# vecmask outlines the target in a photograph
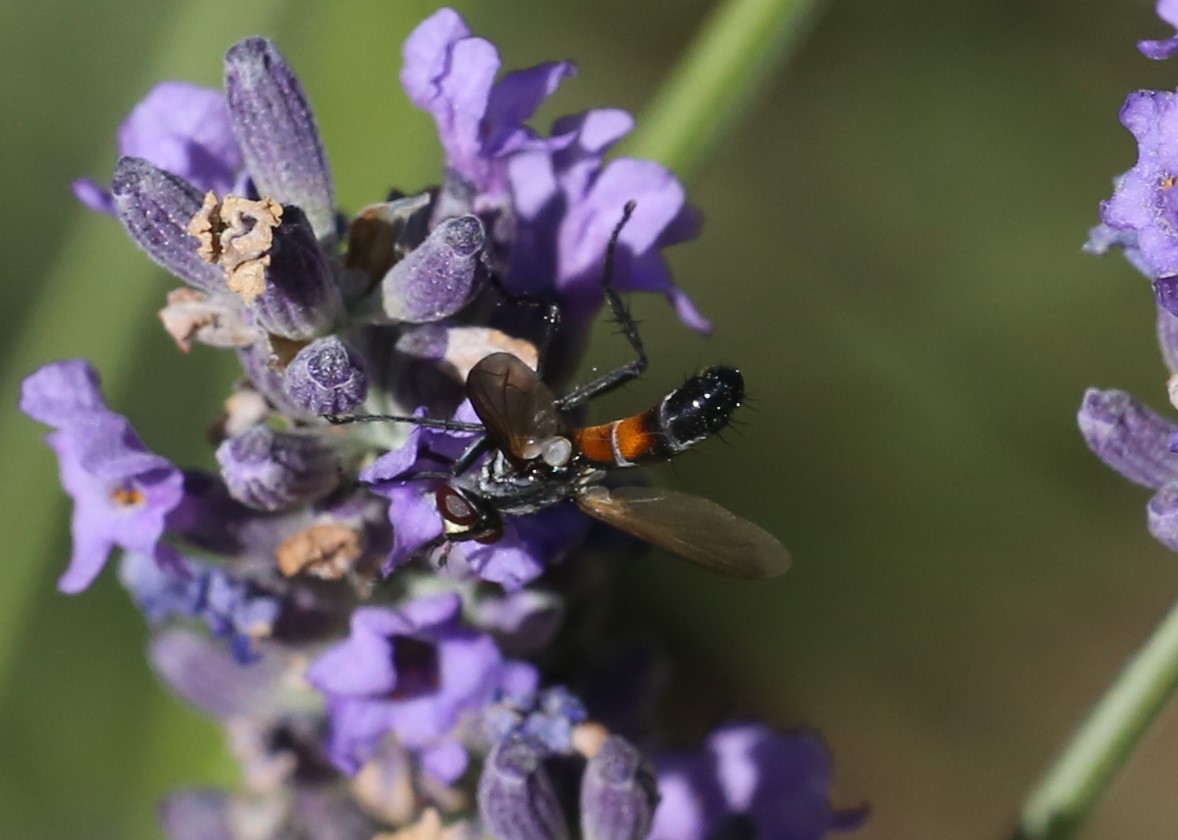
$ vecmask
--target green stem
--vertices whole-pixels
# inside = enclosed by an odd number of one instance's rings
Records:
[[[1178,686],[1178,604],[1175,604],[1149,639],[1128,664],[1088,717],[1065,750],[1027,800],[1014,840],[1067,840],[1084,824],[1113,778],[1127,760]]]
[[[819,0],[726,0],[714,10],[647,110],[625,152],[632,156],[657,160],[677,172],[682,179],[690,176],[725,130],[729,130],[753,101],[770,75],[783,64],[804,31]]]

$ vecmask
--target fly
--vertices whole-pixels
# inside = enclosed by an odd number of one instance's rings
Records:
[[[787,549],[767,531],[707,499],[662,488],[642,486],[607,487],[604,483],[610,471],[665,461],[711,437],[728,425],[744,396],[744,381],[738,369],[718,366],[702,370],[645,411],[604,424],[569,428],[563,414],[640,376],[649,362],[634,320],[612,284],[612,267],[617,240],[635,206],[629,201],[608,245],[604,273],[605,298],[637,358],[560,398],[542,381],[542,370],[535,371],[513,354],[501,352],[484,357],[470,370],[464,389],[481,424],[387,416],[329,418],[338,423],[385,418],[445,429],[482,432],[482,436],[456,461],[435,495],[447,545],[469,539],[492,544],[502,535],[504,515],[528,515],[568,500],[590,516],[710,570],[737,578],[758,579],[781,575],[790,564]],[[559,319],[559,309],[551,306],[547,320],[549,329],[538,356],[542,365],[548,340]],[[473,467],[483,455],[489,455],[479,469]]]

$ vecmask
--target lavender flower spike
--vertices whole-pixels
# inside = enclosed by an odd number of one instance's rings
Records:
[[[545,747],[538,741],[520,733],[512,733],[496,744],[485,763],[478,790],[479,809],[485,828],[494,836],[503,840],[567,840],[569,834],[556,794],[543,763],[546,753]]]
[[[648,836],[658,798],[657,785],[653,770],[634,747],[621,737],[609,736],[600,750],[589,762],[581,786],[581,823],[584,840],[644,840]]]
[[[353,349],[335,336],[329,336],[312,342],[300,350],[285,370],[284,391],[292,402],[311,414],[324,415],[343,414],[361,404],[366,398],[368,391],[368,380],[362,359]]]
[[[1156,60],[1168,59],[1178,52],[1178,33],[1170,38],[1163,40],[1142,40],[1137,45],[1140,52],[1148,58]],[[1178,30],[1178,0],[1158,0],[1156,12],[1161,19],[1172,27]]]
[[[1079,429],[1090,449],[1107,465],[1132,482],[1155,489],[1178,479],[1178,456],[1171,452],[1169,446],[1170,436],[1178,432],[1178,427],[1138,402],[1125,392],[1114,390],[1104,391],[1089,389],[1085,394],[1078,416]]]
[[[200,242],[187,232],[188,224],[201,208],[202,196],[196,188],[181,178],[165,171],[142,158],[124,157],[116,165],[112,188],[113,210],[135,243],[157,263],[183,281],[203,291],[211,293],[224,292],[226,287],[225,272],[221,267],[209,263],[199,255]]]
[[[381,284],[384,315],[393,321],[416,323],[434,322],[451,315],[463,308],[478,290],[486,276],[484,263],[485,233],[481,221],[475,215],[464,215],[441,223],[433,230],[425,241],[388,271]]]
[[[312,111],[295,73],[271,41],[263,38],[248,38],[231,47],[225,58],[225,84],[234,135],[242,150],[247,168],[260,194],[283,204],[293,204],[301,207],[319,239],[332,238],[336,233],[334,184]]]

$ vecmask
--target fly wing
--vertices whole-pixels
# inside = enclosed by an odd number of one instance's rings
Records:
[[[602,487],[592,487],[577,497],[577,504],[587,514],[701,566],[728,576],[747,579],[759,579],[777,576],[786,571],[790,561],[788,552],[778,540],[761,528],[706,499],[659,488],[626,486],[610,490]]]
[[[471,370],[466,381],[466,393],[492,441],[498,448],[518,463],[536,457],[535,444],[556,435],[560,427],[560,419],[554,394],[525,363],[510,353],[500,352],[483,357]]]

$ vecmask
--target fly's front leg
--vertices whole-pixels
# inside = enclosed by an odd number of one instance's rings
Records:
[[[624,207],[622,217],[612,232],[606,252],[603,281],[604,296],[615,321],[636,355],[634,360],[575,389],[557,400],[558,407],[563,410],[573,408],[599,395],[607,393],[636,378],[645,370],[648,364],[648,357],[636,323],[627,306],[613,286],[614,263],[619,236],[630,218],[636,206],[635,202],[629,200]]]

